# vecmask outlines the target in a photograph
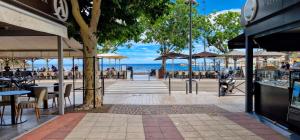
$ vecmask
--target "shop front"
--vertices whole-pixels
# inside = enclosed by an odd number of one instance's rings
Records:
[[[68,33],[67,28],[65,23],[68,18],[69,14],[68,4],[66,0],[0,0],[0,38],[1,42],[0,47],[0,53],[13,53],[14,55],[19,54],[33,52],[37,53],[46,52],[53,52],[57,54],[58,61],[59,81],[59,113],[64,115],[64,107],[63,100],[64,102],[63,91],[63,67],[64,47],[68,47]]]
[[[254,70],[253,63],[253,49],[258,48],[264,49],[268,51],[289,52],[296,51],[300,51],[300,0],[247,0],[243,9],[242,10],[242,14],[241,21],[245,28],[243,34],[229,41],[228,44],[230,49],[246,48],[246,104],[245,108],[246,112],[252,113],[253,111],[257,114],[272,121],[299,133],[300,127],[300,101],[299,92],[297,84],[300,79],[299,70],[286,70],[286,71],[274,69],[268,69]]]

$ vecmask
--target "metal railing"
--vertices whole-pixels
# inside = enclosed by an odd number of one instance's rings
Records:
[[[196,96],[198,93],[198,88],[199,84],[197,80],[192,80],[192,82],[194,82],[196,86]],[[188,89],[189,85],[188,82],[189,84],[189,80],[186,80],[186,94],[188,94],[189,88]]]
[[[83,79],[82,86],[83,87],[77,88],[76,87],[75,80],[75,76],[74,69],[72,75],[73,73],[73,108],[77,107],[76,106],[75,99],[75,92],[78,91],[82,91],[83,93],[83,103],[84,101],[85,95],[85,91],[90,90],[94,91],[93,92],[93,107],[96,108],[96,90],[102,90],[102,94],[104,97],[104,91],[105,89],[104,85],[103,68],[103,58],[89,57],[85,57],[81,59],[93,59],[93,87],[91,89],[85,88],[85,78],[84,76],[85,74],[83,69],[83,74],[82,81]],[[96,80],[98,80],[94,78],[96,78],[96,60],[102,59],[101,60],[101,69],[100,73],[101,85],[100,87],[96,87]],[[74,59],[75,59],[73,56],[73,68],[75,67],[74,63]],[[85,65],[83,62],[83,67],[84,69]]]

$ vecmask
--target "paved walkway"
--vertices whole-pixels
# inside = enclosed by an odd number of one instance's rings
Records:
[[[69,140],[184,140],[275,140],[284,140],[285,138],[265,125],[243,112],[244,106],[244,96],[228,96],[219,98],[216,92],[199,92],[198,96],[195,93],[186,95],[184,91],[172,91],[171,95],[168,94],[167,86],[160,81],[125,81],[119,80],[106,87],[106,93],[104,97],[104,104],[107,109],[107,113],[71,113],[58,117],[54,120],[18,138],[21,140],[37,140],[41,139],[48,140],[60,140],[64,139]]]
[[[164,81],[159,80],[153,81],[146,81],[148,80],[140,81],[126,81],[120,80],[106,87],[104,99],[104,104],[113,104],[148,105],[178,105],[209,104],[213,104],[232,112],[243,112],[244,110],[245,96],[234,96],[218,97],[217,91],[214,92],[200,91],[197,96],[196,93],[186,95],[185,91],[172,91],[170,96],[169,94],[167,85],[163,83]],[[217,83],[216,80],[213,84],[212,80],[209,79],[210,87],[217,87]]]
[[[19,140],[30,140],[35,139],[54,140],[52,139],[60,140],[64,139],[69,140],[185,140],[261,140],[282,140],[286,139],[269,128],[243,113],[229,113],[221,115],[212,115],[204,113],[200,114],[179,114],[157,115],[135,115],[121,114],[101,113],[75,114],[72,113],[67,115],[62,116],[55,120],[46,124],[43,126],[19,138]],[[77,122],[80,117],[80,123]]]
[[[108,94],[168,94],[168,89],[166,85],[161,81],[157,80],[153,81],[143,81],[139,80],[131,81],[120,80],[111,85],[106,88],[105,93]]]

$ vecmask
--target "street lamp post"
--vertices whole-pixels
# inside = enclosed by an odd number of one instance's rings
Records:
[[[192,5],[197,3],[196,2],[195,0],[186,0],[186,3],[189,4],[190,11],[189,12],[189,20],[190,24],[189,31],[189,93],[192,93]]]

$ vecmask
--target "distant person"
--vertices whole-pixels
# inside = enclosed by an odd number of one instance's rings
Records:
[[[133,80],[133,68],[134,67],[130,66],[126,69],[129,70],[131,72],[130,77],[131,80]]]
[[[4,68],[6,72],[10,71],[10,66],[6,65]]]
[[[76,72],[77,71],[79,70],[79,69],[78,65],[76,64],[74,68]]]
[[[286,66],[284,62],[281,62],[280,70],[281,69],[283,70],[286,69]]]
[[[22,76],[21,75],[20,69],[18,67],[15,73],[15,76],[18,77]]]
[[[3,72],[3,76],[6,77],[12,77],[13,76],[13,72],[10,71],[10,67],[7,65],[4,67],[5,71]]]
[[[52,64],[51,68],[53,72],[57,72],[58,71],[56,67],[53,65]]]
[[[285,65],[286,70],[290,70],[290,66],[289,62],[286,62]]]
[[[293,61],[293,65],[290,67],[294,68],[297,68],[297,61]]]

